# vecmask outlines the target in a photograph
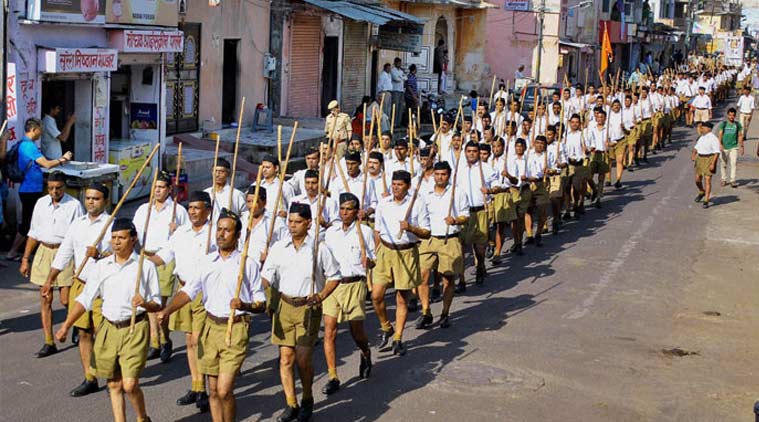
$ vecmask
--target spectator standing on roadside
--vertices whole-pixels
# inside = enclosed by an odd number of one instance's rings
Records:
[[[382,112],[387,116],[391,115],[393,85],[392,80],[392,67],[390,63],[384,63],[383,70],[379,75],[377,89],[378,97],[381,101],[384,95],[383,109]]]
[[[54,103],[49,107],[47,115],[46,113],[42,119],[43,131],[41,142],[41,149],[42,153],[47,159],[54,160],[63,155],[62,144],[68,141],[73,127],[76,121],[76,116],[71,114],[64,125],[63,130],[59,130],[57,125],[56,118],[62,112],[62,108],[60,104]]]
[[[395,127],[400,127],[402,118],[398,114],[405,110],[403,107],[403,101],[405,86],[404,84],[406,77],[405,73],[402,67],[402,63],[400,58],[396,57],[394,60],[393,66],[391,70],[392,92],[392,102],[395,106],[396,113],[395,120]],[[391,114],[392,116],[392,109]]]
[[[738,154],[744,155],[744,134],[742,126],[740,122],[736,121],[736,108],[730,108],[727,113],[727,119],[718,125],[718,137],[721,143],[720,163],[721,175],[721,185],[725,186],[729,183],[734,189],[738,186],[736,179],[736,167]],[[729,168],[729,180],[728,177],[728,166]]]
[[[416,77],[417,69],[415,63],[409,66],[409,73],[406,79],[404,97],[407,109],[411,109],[411,114],[416,114],[417,105],[419,104],[417,76]],[[408,113],[405,109],[402,118],[408,119]],[[400,116],[396,116],[396,121],[403,120],[398,118]]]

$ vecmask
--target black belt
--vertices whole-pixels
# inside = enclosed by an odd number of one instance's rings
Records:
[[[474,207],[470,207],[469,209],[470,213],[477,212],[484,210],[486,208],[483,206],[478,206]]]
[[[359,276],[343,277],[340,282],[340,283],[345,284],[347,283],[351,283],[365,280],[365,276],[357,275]]]
[[[305,297],[293,297],[280,293],[280,296],[281,300],[288,304],[292,306],[297,307],[305,306],[307,303],[307,298]]]
[[[46,248],[54,250],[59,248],[61,244],[60,243],[56,244],[51,244],[44,242],[40,242],[42,241],[38,242],[43,246],[47,247]]]
[[[698,154],[699,157],[711,157],[717,154]]]
[[[116,328],[120,329],[128,327],[131,325],[131,318],[120,321],[113,321],[109,320],[106,318],[107,321]],[[146,312],[142,312],[135,317],[135,324],[144,320],[146,316]]]
[[[206,312],[206,317],[213,322],[220,325],[228,323],[229,317],[219,317],[215,316],[208,312]],[[242,320],[243,316],[239,315],[235,315],[232,319],[234,324],[235,323],[239,322]]]
[[[430,236],[436,239],[443,240],[457,237],[458,233],[457,231],[456,233],[452,233],[446,236],[447,235],[432,235]]]
[[[651,119],[650,116],[649,118],[644,118],[640,120],[642,121],[647,121]]]
[[[708,108],[697,108],[697,110],[708,110]]]
[[[400,244],[390,243],[380,239],[382,244],[387,248],[400,251],[401,250],[405,250],[413,248],[413,247],[417,246],[418,243],[412,243]]]

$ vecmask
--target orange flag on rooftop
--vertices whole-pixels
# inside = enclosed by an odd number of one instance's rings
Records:
[[[602,44],[601,58],[601,62],[600,69],[601,73],[605,73],[608,68],[609,63],[613,62],[613,51],[608,31],[608,27],[606,23],[604,25],[604,30]]]

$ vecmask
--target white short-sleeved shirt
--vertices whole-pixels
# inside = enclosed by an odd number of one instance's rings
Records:
[[[86,253],[87,247],[92,246],[110,216],[104,212],[92,220],[88,214],[78,217],[69,227],[61,245],[57,251],[52,263],[50,267],[60,270],[64,269],[71,259],[74,259],[74,268],[79,268],[85,257]],[[109,227],[99,244],[94,246],[102,253],[110,249],[111,235],[111,229]]]
[[[526,153],[520,157],[515,154],[508,156],[507,163],[507,169],[509,176],[517,179],[517,183],[514,187],[520,188],[523,184],[522,176],[530,178],[530,176],[528,172],[527,159]]]
[[[318,209],[320,201],[324,200],[324,204],[322,210],[322,218],[328,225],[339,220],[339,206],[336,200],[331,197],[327,197],[325,201],[322,196],[318,195],[313,199],[309,198],[307,193],[292,198],[292,203],[298,203],[307,204],[310,206],[312,218],[312,223],[309,232],[311,236],[315,236],[316,232]],[[323,241],[324,230],[320,228],[320,237]]]
[[[400,245],[419,242],[419,239],[412,233],[408,231],[404,231],[399,239],[397,236],[400,230],[400,221],[406,220],[412,225],[426,229],[430,229],[429,212],[423,197],[418,197],[415,203],[409,218],[406,218],[406,214],[412,199],[412,195],[408,192],[401,202],[396,202],[393,195],[381,199],[378,203],[375,215],[375,230],[383,241]]]
[[[43,129],[41,140],[41,150],[43,154],[47,159],[52,160],[58,159],[63,155],[61,143],[57,138],[61,133],[57,126],[56,120],[51,116],[46,114],[42,119]]]
[[[586,145],[583,135],[580,130],[573,132],[568,132],[565,139],[563,143],[565,145],[567,157],[574,160],[582,160],[586,158],[584,146]]]
[[[700,94],[693,98],[692,106],[698,109],[707,109],[711,110],[712,109],[712,105],[710,97],[707,95],[700,95]]]
[[[150,220],[144,247],[147,251],[155,252],[163,247],[170,237],[170,226],[172,220],[174,202],[169,196],[160,210],[155,205],[150,214]],[[135,213],[133,220],[136,229],[140,236],[140,241],[147,219],[147,215],[149,204],[145,203],[140,206]],[[179,228],[189,222],[189,216],[185,208],[181,205],[177,203],[176,210],[175,222]]]
[[[720,141],[714,133],[710,132],[709,134],[703,135],[699,137],[694,148],[699,155],[709,155],[718,154],[721,152],[720,147]]]
[[[362,254],[358,234],[356,230],[356,221],[345,230],[342,223],[333,225],[326,231],[324,243],[330,248],[334,257],[339,257],[338,261],[340,274],[343,278],[359,276],[366,276],[366,269],[361,263]],[[368,226],[361,224],[360,228],[368,259],[375,259],[375,244],[372,230]]]
[[[207,249],[211,252],[216,251],[215,234],[215,226],[211,227],[206,223],[197,231],[193,230],[192,224],[187,224],[178,228],[170,238],[156,254],[165,263],[175,262],[174,274],[184,283],[195,278],[195,273],[199,268],[199,263],[205,259]],[[208,246],[209,236],[209,229],[211,231],[210,242]]]
[[[497,176],[491,165],[479,162],[470,165],[468,162],[462,163],[457,176],[457,189],[461,190],[466,195],[470,207],[481,207],[485,205],[485,197],[481,190],[482,187],[491,188],[497,177]],[[482,169],[482,176],[480,172],[480,165]]]
[[[50,244],[60,244],[64,241],[67,230],[73,223],[73,222],[84,214],[84,210],[80,202],[68,194],[64,194],[58,204],[54,204],[50,195],[46,195],[37,200],[33,212],[28,236],[38,241]]]
[[[751,114],[755,108],[755,102],[753,96],[749,95],[742,95],[739,99],[737,103],[738,108],[740,113],[747,114]]]
[[[181,289],[192,299],[202,292],[203,305],[207,312],[218,318],[228,318],[230,314],[230,302],[235,297],[237,281],[241,266],[242,254],[235,249],[226,259],[217,251],[204,257],[198,264],[200,267],[194,278]],[[266,299],[262,285],[258,261],[251,257],[247,257],[239,299],[244,303],[264,302]],[[235,314],[239,315],[247,313],[238,309]]]
[[[117,264],[115,254],[102,259],[90,266],[82,273],[81,277],[86,283],[84,290],[76,299],[87,311],[91,310],[94,299],[101,296],[103,300],[102,313],[108,321],[117,322],[130,320],[132,312],[132,300],[134,296],[140,258],[134,251],[125,263]],[[160,290],[157,273],[154,263],[143,260],[139,291],[146,302],[161,303]],[[138,314],[146,310],[142,307],[137,307]]]
[[[225,208],[240,216],[245,209],[245,195],[240,190],[232,188],[229,184],[224,186],[222,191],[215,193],[215,199],[213,206],[213,216],[214,220],[218,220],[219,215],[222,208]],[[213,191],[214,186],[204,189],[213,199],[214,195]],[[234,189],[232,196],[232,206],[230,207],[229,201],[230,189]]]
[[[445,221],[449,214],[450,207],[450,216],[456,218],[470,215],[469,210],[469,203],[465,194],[457,188],[455,194],[455,199],[451,209],[451,196],[453,193],[452,185],[450,182],[442,193],[437,193],[434,187],[422,192],[426,203],[429,214],[431,235],[436,236],[454,235],[461,230],[461,226],[457,225],[448,226]]]
[[[296,249],[291,238],[281,240],[274,244],[270,251],[262,271],[262,277],[281,293],[291,297],[308,297],[312,292],[312,281],[314,252],[314,238],[309,234],[298,249]],[[317,293],[324,289],[326,282],[341,279],[340,267],[331,250],[325,243],[321,242],[318,249],[317,273],[313,279],[313,293]]]
[[[251,239],[248,248],[248,256],[260,260],[261,255],[267,248],[268,233],[271,228],[272,218],[264,215],[262,219],[252,228],[250,233]],[[289,231],[284,222],[284,218],[275,218],[271,241],[268,246],[271,247],[274,243],[283,238],[289,237]],[[240,237],[238,249],[242,250],[247,237],[246,230],[243,230]],[[243,225],[247,225],[250,211],[246,211],[241,218]]]

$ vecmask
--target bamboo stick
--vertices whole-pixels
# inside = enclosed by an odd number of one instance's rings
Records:
[[[143,272],[142,268],[145,260],[145,248],[150,219],[153,207],[155,206],[155,187],[159,171],[157,167],[153,173],[151,188],[145,222],[142,235],[140,253],[138,262],[137,275],[135,282],[134,296],[140,295],[140,290],[141,280]],[[133,333],[136,320],[136,315],[137,307],[132,304],[129,334]]]
[[[233,205],[235,178],[236,169],[238,154],[240,137],[242,122],[243,113],[246,99],[243,96],[241,104],[238,120],[238,124],[235,143],[230,183],[229,204],[230,209],[232,211]]]

